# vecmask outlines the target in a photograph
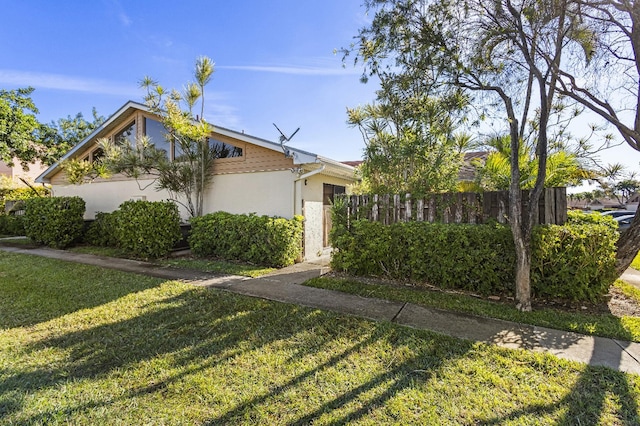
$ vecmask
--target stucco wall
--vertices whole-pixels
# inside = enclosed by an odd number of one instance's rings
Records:
[[[306,183],[302,182],[302,196],[304,201],[323,201],[323,184],[330,184],[347,187],[348,185],[353,184],[354,181],[321,174],[310,176]]]
[[[153,184],[143,190],[140,189],[135,181],[127,180],[122,180],[110,181],[106,180],[82,185],[53,185],[53,196],[78,196],[84,199],[86,204],[86,208],[85,219],[95,219],[95,212],[111,212],[117,209],[122,202],[135,198],[144,197],[149,201],[161,201],[169,198],[167,191],[158,192],[153,189]],[[140,186],[144,188],[145,184],[152,183],[149,181],[141,181]],[[185,218],[187,217],[185,209],[181,209],[181,215]]]
[[[260,215],[280,216],[288,218],[293,217],[293,181],[294,175],[287,169],[286,171],[221,175],[214,176],[211,187],[205,196],[205,202],[204,209],[205,213],[224,211],[237,214],[246,213],[256,213]],[[54,196],[79,196],[86,201],[86,219],[93,219],[96,212],[110,212],[116,210],[122,202],[144,196],[149,201],[159,201],[169,199],[167,191],[156,191],[153,184],[143,190],[139,189],[138,185],[135,181],[125,180],[106,180],[80,185],[54,185]],[[180,207],[182,219],[187,219],[188,215],[185,209]],[[142,187],[151,181],[141,181]]]
[[[304,227],[304,256],[305,260],[312,260],[322,253],[324,247],[323,240],[323,207],[322,202],[315,201],[305,201],[303,210],[305,218]]]
[[[236,214],[253,212],[259,215],[279,216],[287,218],[293,217],[293,182],[295,175],[289,170],[279,171],[218,175],[214,176],[212,185],[205,197],[205,212],[225,211]]]
[[[0,161],[0,174],[11,178],[17,182],[19,182],[19,178],[21,177],[28,181],[33,182],[47,167],[43,167],[39,160],[29,165],[29,170],[24,170],[19,161],[15,158],[13,167],[9,167],[6,163]]]

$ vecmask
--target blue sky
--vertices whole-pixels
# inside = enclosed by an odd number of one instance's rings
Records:
[[[367,18],[359,0],[179,1],[104,0],[24,1],[0,0],[4,18],[0,30],[0,89],[30,86],[37,88],[32,97],[40,111],[38,119],[44,123],[81,112],[89,118],[94,106],[101,115],[108,116],[129,100],[142,102],[143,93],[136,83],[147,74],[157,80],[166,88],[180,88],[191,79],[195,59],[204,54],[217,63],[213,79],[207,89],[205,118],[214,124],[275,141],[279,135],[272,122],[289,135],[300,128],[290,145],[339,160],[360,159],[364,145],[359,132],[346,124],[346,108],[368,103],[374,99],[375,85],[359,83],[360,69],[342,66],[342,57],[333,50],[349,45]]]
[[[369,22],[360,0],[216,0],[207,1],[79,0],[0,0],[4,20],[0,28],[0,89],[35,86],[33,98],[40,111],[39,121],[48,122],[80,112],[90,118],[92,106],[102,115],[109,116],[129,100],[142,101],[143,93],[136,83],[147,74],[157,80],[166,88],[180,88],[191,79],[194,62],[198,56],[207,55],[216,62],[216,73],[207,89],[205,118],[214,124],[275,141],[279,135],[272,122],[289,135],[300,127],[290,145],[338,160],[360,160],[364,146],[359,132],[346,124],[346,109],[374,101],[376,83],[362,84],[358,80],[362,70],[349,63],[344,68],[341,56],[333,51],[351,43],[358,30]],[[604,163],[621,162],[631,169],[639,170],[640,155],[625,145],[600,155]],[[573,127],[574,135],[586,128],[585,123]]]

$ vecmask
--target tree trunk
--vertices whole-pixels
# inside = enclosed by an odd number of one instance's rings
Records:
[[[640,248],[640,209],[638,209],[630,227],[626,231],[622,233],[617,243],[616,262],[616,272],[618,276],[621,276],[629,267],[636,256]]]
[[[516,245],[516,297],[517,303],[516,307],[518,310],[528,312],[532,310],[531,299],[531,282],[530,278],[531,264],[531,257],[530,242],[520,231],[518,235],[514,234],[514,241]]]

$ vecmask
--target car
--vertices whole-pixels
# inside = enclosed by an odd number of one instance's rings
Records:
[[[630,215],[635,215],[635,211],[623,210],[610,210],[612,211],[607,211],[600,214],[607,216],[611,216],[614,218]]]
[[[623,231],[629,228],[634,218],[635,214],[630,214],[632,215],[626,215],[615,217],[614,220],[618,222],[618,227],[619,231]]]

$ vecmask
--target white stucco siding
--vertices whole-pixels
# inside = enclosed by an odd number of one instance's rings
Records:
[[[295,176],[289,170],[279,171],[232,174],[214,176],[211,186],[205,195],[204,214],[219,211],[225,211],[236,214],[256,213],[260,215],[279,216],[289,218],[293,217],[294,212],[293,183]],[[106,180],[80,185],[53,185],[54,196],[78,196],[84,199],[86,204],[85,219],[95,219],[95,212],[110,212],[116,210],[122,202],[143,197],[149,201],[161,201],[170,199],[167,191],[155,191],[154,184],[149,181],[141,181],[139,186],[145,189],[140,189],[136,181],[126,180]],[[186,220],[189,216],[183,206],[178,205],[182,218]]]
[[[149,201],[161,201],[169,199],[167,191],[156,191],[153,184],[149,185],[150,181],[141,181],[139,187],[137,181],[123,180],[106,180],[82,185],[53,185],[53,196],[78,196],[84,199],[86,204],[86,208],[85,219],[95,219],[95,212],[111,212],[117,210],[120,205],[125,201],[133,199],[141,199],[141,197]],[[180,208],[181,215],[185,220],[187,217],[185,209]],[[145,188],[141,191],[140,187]]]
[[[316,201],[323,202],[323,184],[329,184],[346,187],[351,184],[353,184],[353,180],[349,180],[331,176],[320,174],[310,176],[306,183],[302,182],[302,197],[304,201]]]
[[[292,218],[294,214],[294,183],[295,175],[289,170],[279,171],[260,172],[216,175],[213,179],[212,184],[205,197],[205,204],[204,209],[206,213],[221,211],[237,214],[255,213],[259,215],[277,216]]]

